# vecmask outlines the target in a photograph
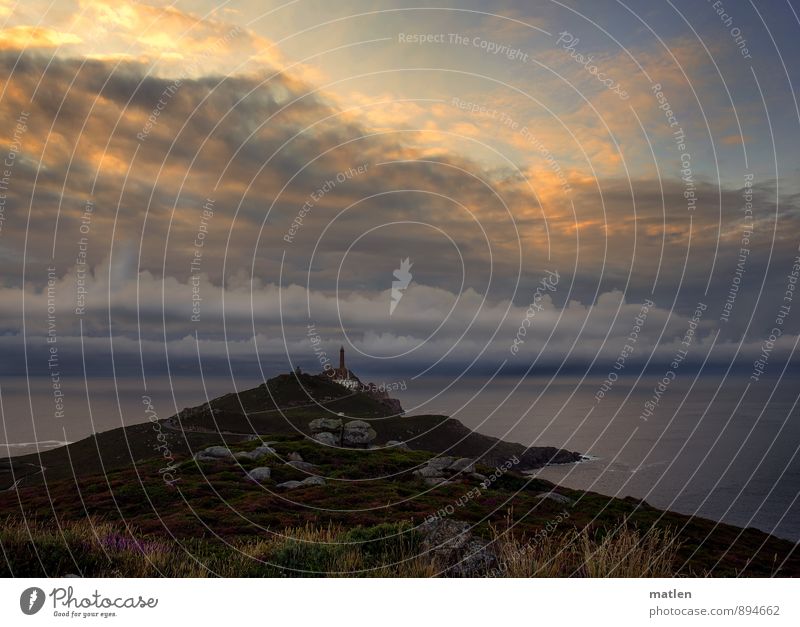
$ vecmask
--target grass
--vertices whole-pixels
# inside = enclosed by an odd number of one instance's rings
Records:
[[[795,544],[752,529],[744,530],[695,517],[661,511],[633,498],[620,499],[568,489],[510,471],[484,490],[474,478],[430,489],[409,472],[433,455],[423,451],[330,449],[288,433],[267,437],[279,455],[241,464],[226,460],[198,464],[186,454],[176,456],[176,485],[166,485],[159,474],[163,461],[147,457],[134,468],[120,468],[94,475],[48,481],[47,492],[34,485],[0,495],[0,575],[180,576],[187,577],[218,575],[250,577],[354,574],[377,576],[428,576],[444,569],[419,557],[419,539],[412,528],[444,511],[448,517],[475,525],[474,533],[487,542],[493,539],[503,572],[497,576],[651,576],[699,573],[715,576],[800,576],[800,555]],[[280,462],[297,452],[328,480],[327,486],[299,488],[288,495],[275,484],[308,475]],[[272,468],[272,480],[263,486],[246,479],[244,472],[262,464]],[[574,501],[567,506],[539,496],[554,491]],[[234,450],[251,450],[257,442],[230,443]],[[509,506],[518,514],[514,522],[505,520]],[[494,469],[479,464],[478,471],[488,476]]]
[[[210,577],[363,576],[408,577],[434,576],[434,564],[419,554],[419,538],[408,523],[386,524],[368,528],[358,527],[348,530],[332,525],[317,527],[309,524],[260,538],[228,542],[200,540],[167,541],[147,539],[137,536],[136,531],[93,519],[57,525],[7,518],[0,527],[0,546],[4,560],[0,573],[4,576],[30,577],[75,575],[105,577]]]
[[[308,524],[258,538],[226,542],[202,540],[171,541],[140,537],[134,530],[96,519],[67,523],[60,526],[7,518],[0,528],[0,544],[4,558],[3,575],[32,577],[74,575],[108,577],[277,577],[330,576],[433,577],[442,572],[443,566],[422,552],[420,535],[409,522],[346,529],[338,525],[316,526]],[[670,532],[656,529],[641,533],[636,529],[622,527],[612,532],[603,533],[572,529],[527,540],[517,538],[510,530],[500,532],[494,528],[493,544],[498,556],[498,565],[481,576],[510,577],[667,577],[676,575],[678,543]]]
[[[560,534],[546,533],[527,540],[518,538],[509,528],[502,532],[493,527],[493,536],[499,563],[493,575],[507,577],[670,577],[682,575],[679,556],[680,544],[670,529],[651,528],[643,533],[635,528],[622,526],[611,531],[583,529],[579,530],[573,529]]]

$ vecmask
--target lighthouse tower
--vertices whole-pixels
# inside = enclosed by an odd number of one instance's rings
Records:
[[[333,370],[332,377],[334,381],[350,389],[357,389],[361,387],[361,384],[358,378],[346,367],[344,346],[341,345],[339,353],[339,367]]]

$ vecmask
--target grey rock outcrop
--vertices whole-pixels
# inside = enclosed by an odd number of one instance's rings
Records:
[[[442,471],[438,469],[428,465],[426,465],[413,472],[413,475],[424,479],[431,478],[443,477]]]
[[[407,443],[401,441],[395,440],[391,440],[386,442],[385,447],[388,448],[397,448],[401,450],[407,451],[411,450]]]
[[[314,434],[313,439],[316,441],[329,446],[339,446],[339,440],[333,433],[327,432],[322,432]]]
[[[250,480],[260,483],[264,481],[270,480],[271,476],[271,472],[270,468],[266,467],[258,467],[250,471],[247,475]]]
[[[235,459],[242,461],[255,461],[267,455],[275,454],[275,450],[266,445],[262,445],[251,451],[247,451],[239,452],[234,455]]]
[[[343,425],[343,421],[341,419],[327,418],[320,418],[311,421],[309,424],[309,429],[311,433],[328,432],[336,432],[342,429]]]
[[[474,461],[468,458],[462,458],[458,459],[448,466],[448,469],[455,472],[461,472],[469,474],[475,472],[475,465]]]
[[[443,471],[456,461],[456,458],[452,457],[437,457],[428,461],[428,466]]]
[[[308,462],[291,460],[287,462],[287,465],[299,470],[306,472],[311,472],[315,469],[314,465]]]
[[[345,445],[352,446],[363,446],[367,445],[374,440],[377,436],[376,432],[369,423],[361,420],[356,420],[348,422],[344,425],[342,438]]]
[[[233,454],[229,448],[221,446],[211,446],[196,453],[194,457],[197,461],[213,461],[221,459],[233,459]]]
[[[555,492],[546,492],[548,493],[543,493],[536,496],[537,499],[546,499],[551,500],[557,503],[567,505],[573,505],[574,501],[568,497]]]
[[[443,485],[448,484],[452,482],[441,476],[435,476],[433,477],[425,477],[423,480],[426,485],[431,486]]]
[[[475,480],[480,482],[481,484],[485,484],[487,488],[488,487],[489,479],[485,475],[475,472],[474,472],[470,474],[470,477]]]
[[[417,530],[423,535],[422,550],[431,556],[437,565],[447,576],[466,577],[474,577],[484,575],[497,565],[497,558],[490,545],[473,535],[467,522],[449,519],[438,519],[424,522]]]
[[[468,458],[438,457],[428,461],[426,465],[412,472],[414,476],[421,479],[429,486],[439,485],[469,478],[473,480],[487,481],[485,477],[474,472],[475,468],[474,460]]]
[[[323,486],[327,484],[322,477],[312,476],[300,481],[288,481],[278,484],[277,487],[282,489],[291,490],[303,487],[314,486]]]

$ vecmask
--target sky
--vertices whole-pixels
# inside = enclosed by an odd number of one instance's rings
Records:
[[[620,361],[667,372],[683,349],[682,364],[776,373],[795,360],[800,304],[794,297],[800,241],[800,111],[797,101],[800,13],[796,2],[692,1],[455,2],[351,1],[134,2],[126,0],[0,1],[0,108],[2,112],[0,203],[0,373],[6,376],[109,375],[133,377],[232,372],[268,376],[295,366],[317,372],[345,345],[353,370],[398,375],[446,371],[607,370]]]

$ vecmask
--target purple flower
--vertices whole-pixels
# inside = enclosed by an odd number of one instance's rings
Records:
[[[125,535],[120,534],[115,532],[100,538],[100,546],[109,551],[132,552],[144,554],[161,553],[168,551],[168,547],[162,543],[155,541],[141,540]]]

